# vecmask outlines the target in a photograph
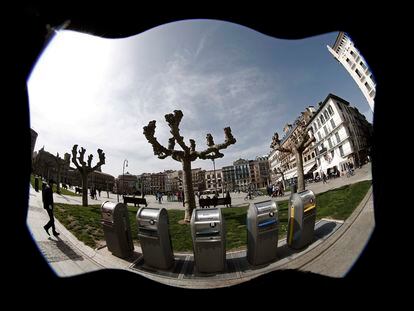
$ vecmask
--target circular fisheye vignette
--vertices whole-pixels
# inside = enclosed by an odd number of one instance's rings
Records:
[[[281,218],[283,213],[279,213],[281,219],[271,219],[276,215],[272,212],[266,212],[270,219],[257,222],[255,230],[248,219],[249,227],[245,223],[248,238],[238,255],[241,261],[248,260],[247,253],[254,254],[259,257],[269,256],[274,260],[275,256],[267,254],[269,247],[263,247],[264,242],[260,240],[260,232],[270,231],[274,235],[286,235],[285,240],[277,241],[279,247],[286,243],[289,247],[291,258],[297,258],[301,255],[313,249],[322,238],[331,235],[344,224],[343,220],[333,218],[331,214],[324,218],[317,217],[317,210],[323,210],[323,206],[319,206],[315,203],[310,204],[309,202],[318,202],[318,199],[307,200],[309,190],[314,197],[325,194],[321,189],[325,190],[336,183],[341,182],[351,185],[350,181],[357,176],[363,179],[370,180],[370,159],[369,150],[355,152],[355,144],[343,142],[352,140],[352,133],[362,129],[358,128],[351,129],[346,126],[346,121],[353,118],[366,119],[358,110],[353,108],[351,103],[335,94],[329,93],[323,101],[319,103],[317,107],[313,106],[305,107],[304,112],[294,120],[290,120],[284,127],[280,122],[278,129],[284,131],[283,137],[279,140],[278,134],[271,137],[271,151],[264,157],[256,157],[252,160],[234,157],[228,164],[219,169],[208,167],[199,171],[204,171],[204,175],[200,173],[197,177],[204,176],[203,186],[197,185],[198,194],[203,193],[202,189],[206,187],[205,192],[226,194],[231,193],[233,204],[239,200],[246,210],[246,216],[248,210],[256,208],[258,211],[257,202],[268,198],[272,201],[284,196],[289,203],[284,215],[285,219]],[[34,175],[34,183],[39,183],[39,179],[46,180],[51,176],[58,182],[60,194],[54,194],[53,199],[58,206],[56,210],[61,210],[63,204],[58,201],[63,198],[66,202],[70,200],[85,203],[81,200],[63,191],[83,193],[86,191],[80,190],[83,184],[87,184],[86,197],[91,196],[89,200],[97,211],[101,211],[100,215],[95,221],[96,228],[93,230],[104,231],[99,236],[102,245],[96,245],[95,241],[89,243],[95,243],[94,252],[103,258],[107,256],[120,264],[120,268],[128,269],[132,271],[146,275],[150,272],[155,275],[168,273],[181,275],[184,267],[193,267],[192,274],[194,279],[200,278],[204,281],[205,273],[222,273],[229,274],[230,278],[234,277],[231,272],[242,264],[229,264],[228,257],[236,256],[236,252],[227,251],[226,244],[226,235],[222,234],[229,230],[226,226],[225,216],[222,215],[220,226],[211,226],[212,221],[208,221],[209,227],[205,230],[196,231],[194,224],[190,224],[193,233],[191,237],[192,242],[190,247],[182,255],[178,252],[172,252],[172,241],[174,237],[169,226],[160,226],[164,232],[164,236],[160,233],[155,219],[150,219],[149,224],[153,229],[138,224],[138,210],[136,215],[137,225],[131,220],[129,208],[125,209],[125,205],[115,203],[131,200],[134,205],[144,204],[161,214],[161,210],[165,211],[164,215],[173,214],[173,209],[164,210],[155,204],[177,204],[177,209],[182,209],[182,203],[184,195],[187,190],[182,189],[182,194],[177,191],[175,195],[165,194],[163,198],[167,197],[167,202],[162,201],[163,193],[167,193],[166,189],[151,189],[152,175],[159,179],[159,174],[155,173],[143,173],[139,176],[124,172],[125,168],[125,159],[123,163],[123,173],[117,178],[110,174],[102,172],[103,163],[99,159],[98,163],[92,164],[92,156],[86,165],[85,149],[82,147],[74,152],[72,147],[72,154],[81,158],[78,167],[70,167],[71,152],[64,153],[64,159],[47,151],[43,148],[34,153],[33,161]],[[39,248],[54,270],[59,275],[55,263],[67,260],[76,260],[81,252],[77,252],[71,243],[67,242],[62,236],[58,236],[38,238],[39,232],[34,234],[33,224],[29,213],[28,225]],[[356,75],[363,80],[358,74],[365,73],[365,81],[369,78],[375,83],[362,56],[356,54],[357,49],[351,49],[350,37],[343,33],[339,33],[332,48],[328,46],[328,51],[346,68],[340,60],[345,59],[345,63],[350,65],[349,69],[355,66],[354,73],[350,76]],[[303,172],[298,174],[297,169],[298,165],[295,161],[295,154],[288,150],[289,145],[295,144],[298,137],[310,142],[306,149],[302,150],[303,161],[302,166]],[[38,209],[43,201],[43,194],[35,187],[29,191],[34,190],[33,201],[31,196],[29,206],[35,206],[40,215],[43,211]],[[252,74],[239,78],[239,84],[244,83],[247,88],[251,86],[249,78],[253,80],[259,77],[258,71],[254,71],[250,67],[241,73]],[[155,250],[148,250],[141,244],[147,238],[163,241]],[[179,170],[172,173],[179,191],[184,178],[188,178],[183,169],[180,177]],[[262,171],[266,172],[266,161],[268,164],[266,181],[261,185],[251,178],[260,175],[260,168],[265,167]],[[174,122],[168,123],[169,118],[180,122],[187,111],[179,113],[167,114],[166,120],[170,128]],[[199,42],[192,56],[199,55],[205,48],[208,36],[204,36]],[[114,211],[116,206],[124,212],[117,213],[113,212],[111,220],[108,212],[102,212],[107,204],[112,204]],[[237,132],[233,130],[234,135],[226,133],[226,139],[233,137],[237,142],[244,142],[238,137],[243,137],[243,132],[237,128]],[[83,168],[96,168],[87,174],[87,182],[83,183],[79,167]],[[208,88],[208,79],[200,80],[201,75],[191,77],[202,86]],[[240,92],[244,93],[234,86],[222,92],[232,92],[233,98]],[[180,70],[185,69],[186,62],[180,63],[178,61],[172,64],[170,68],[177,70],[178,65],[184,66]],[[358,124],[367,133],[372,133],[372,129],[367,122],[362,125]],[[270,263],[277,269],[284,260],[279,255],[278,260]],[[363,208],[372,203],[372,196],[367,195],[361,202],[366,202]],[[99,194],[95,193],[103,190],[107,192],[106,199],[105,203]],[[208,149],[215,145],[211,135],[207,142]],[[68,235],[74,235],[78,240],[83,234],[68,231]],[[209,263],[211,258],[220,258],[211,268]],[[197,258],[200,253],[206,253],[208,249],[212,253],[208,256]],[[355,249],[355,260],[363,248],[363,242],[357,252]],[[350,60],[346,53],[357,61],[353,64],[349,64]],[[162,123],[162,113],[157,113],[157,120]],[[55,216],[51,217],[46,208],[44,215],[52,220]],[[207,202],[214,206],[221,199],[219,195],[215,202]],[[240,154],[246,149],[246,145],[236,151]],[[201,200],[212,199],[201,196],[198,200],[198,206]],[[214,157],[218,153],[211,152],[214,167],[215,166]],[[168,261],[161,269],[159,261]],[[344,276],[347,271],[336,272],[339,276]],[[47,230],[43,227],[40,234],[48,234]],[[175,145],[180,145],[179,138],[175,137]],[[142,196],[139,203],[134,199],[138,195]],[[64,223],[64,219],[72,216],[64,216],[58,223]],[[271,194],[267,197],[261,197],[263,192]],[[205,211],[201,210],[204,214],[213,211],[211,208]],[[374,91],[367,93],[375,96],[375,88],[371,87]],[[101,158],[102,149],[98,149],[99,158]],[[166,151],[162,154],[159,150],[161,156],[168,156]],[[312,265],[309,263],[310,271],[318,273],[318,271],[312,271]],[[181,107],[172,105],[170,110]],[[154,195],[154,203],[148,195]],[[368,239],[370,234],[370,228],[367,227]],[[178,90],[174,95],[183,95]],[[67,151],[71,146],[59,150]],[[205,251],[199,251],[209,244]],[[234,176],[234,181],[232,178],[225,180],[229,176]],[[134,242],[137,236],[140,243]],[[180,85],[174,85],[176,91]],[[277,254],[277,247],[272,252]],[[47,255],[55,253],[56,257]],[[359,147],[364,144],[358,141]],[[266,85],[266,79],[261,80]],[[152,136],[148,134],[147,141]],[[255,102],[256,108],[260,103]],[[191,245],[192,247],[193,256],[191,256]],[[170,71],[176,75],[177,71]],[[193,144],[186,148],[193,148]],[[212,285],[219,286],[212,281]],[[369,90],[364,82],[365,89]],[[211,121],[209,126],[214,127]],[[342,137],[345,132],[348,136]],[[85,135],[77,137],[78,140]],[[116,220],[115,214],[120,218]],[[364,138],[369,139],[369,134]],[[253,246],[258,248],[253,251]],[[175,257],[171,260],[172,253]],[[148,36],[152,30],[148,30]],[[118,44],[123,40],[117,40]],[[31,116],[35,116],[35,110]],[[145,142],[151,147],[151,143]],[[142,229],[130,229],[134,227]],[[170,248],[169,252],[164,249]],[[146,119],[144,124],[150,120]],[[165,151],[169,149],[164,146]],[[80,206],[82,204],[71,204]],[[225,215],[227,210],[223,209]],[[202,267],[200,272],[198,266]],[[243,281],[236,280],[235,283]],[[362,90],[357,81],[358,87]],[[167,216],[167,223],[170,223]],[[232,74],[227,74],[232,78]],[[195,90],[200,92],[200,88]],[[312,178],[305,179],[306,176]],[[306,186],[301,186],[302,182]],[[221,215],[221,205],[219,210]],[[188,218],[186,223],[188,227]],[[246,109],[249,113],[251,110]],[[155,151],[154,145],[152,147]]]

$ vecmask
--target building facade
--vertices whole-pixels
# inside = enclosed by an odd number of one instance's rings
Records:
[[[205,190],[212,191],[210,192],[218,191],[219,193],[223,191],[223,174],[222,169],[217,169],[215,170],[206,170],[205,173]]]
[[[138,177],[127,172],[123,175],[119,175],[115,180],[115,182],[114,193],[123,194],[133,194],[140,189],[138,189]]]
[[[229,166],[222,167],[223,181],[223,186],[225,191],[234,191],[236,187],[235,178],[235,170],[233,165]]]
[[[374,109],[374,102],[376,91],[376,83],[366,61],[356,47],[355,47],[353,42],[347,34],[343,32],[340,32],[337,37],[333,47],[327,46],[329,51],[339,63],[341,63],[355,81],[367,100],[372,112]]]
[[[239,159],[234,162],[233,163],[235,175],[235,189],[233,190],[247,191],[249,188],[251,182],[250,173],[250,168],[249,161],[244,159]]]
[[[137,175],[137,178],[138,188],[140,192],[146,194],[150,194],[151,192],[151,174],[149,173],[142,173],[141,175]]]
[[[193,190],[196,192],[205,190],[205,172],[207,171],[200,169],[202,168],[196,168],[191,170],[192,174],[192,178]],[[182,170],[181,172],[181,177],[182,175]]]
[[[46,151],[43,148],[36,152],[33,161],[33,173],[41,177],[45,180],[53,179],[55,182],[60,181],[60,183],[75,186],[82,187],[82,180],[79,171],[75,168],[70,167],[70,161],[71,155],[65,152],[63,160]],[[115,184],[115,179],[111,174],[102,173],[99,167],[98,170],[91,172],[88,176],[88,187],[94,186],[99,189],[112,191]],[[60,165],[60,170],[59,172],[58,162]]]
[[[98,171],[92,171],[88,176],[88,184],[89,188],[92,187],[105,191],[112,191],[114,187],[115,183],[115,179],[112,175]],[[76,170],[77,173],[80,178],[80,173]]]
[[[38,135],[39,134],[32,129],[30,129],[31,133],[31,158],[33,161],[34,155],[34,150],[36,142]]]
[[[159,172],[157,173],[152,173],[151,176],[150,182],[151,194],[156,194],[154,193],[160,192],[165,193],[166,191],[166,185],[167,173],[163,172]]]
[[[294,182],[297,177],[297,170],[295,157],[293,153],[282,152],[272,149],[268,155],[270,171],[270,182],[273,184],[283,179],[289,183]],[[283,138],[281,140],[281,146],[285,148],[289,146],[295,138],[297,136],[301,134],[301,127],[297,125],[300,122],[307,124],[317,111],[313,106],[308,106],[295,121],[294,124],[286,124],[283,130],[284,134]],[[302,155],[305,179],[313,176],[312,173],[316,168],[316,155],[314,149],[314,143],[305,149]]]
[[[42,147],[38,152],[34,152],[34,155],[32,163],[32,170],[33,174],[40,176],[45,180],[53,179],[56,183],[58,180],[63,183],[69,183],[72,181],[70,179],[71,175],[67,173],[70,169],[70,153],[65,153],[63,159],[52,154],[48,152]]]
[[[355,108],[350,106],[349,102],[333,94],[329,94],[312,118],[309,121],[308,128],[313,132],[316,139],[314,146],[316,157],[317,168],[314,172],[314,177],[322,177],[322,172],[327,176],[332,175],[336,176],[346,174],[346,164],[351,162],[353,166],[360,166],[366,162],[370,153],[371,140],[373,132],[373,127],[359,111]]]
[[[254,163],[254,171],[253,173],[255,177],[254,184],[255,189],[262,188],[264,188],[268,186],[270,182],[270,168],[268,158],[268,156],[263,156],[261,157],[255,157],[257,158],[253,161]],[[251,170],[251,174],[252,176],[252,172]],[[253,179],[252,182],[253,184]]]

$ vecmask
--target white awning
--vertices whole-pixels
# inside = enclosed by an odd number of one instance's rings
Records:
[[[284,178],[286,179],[290,179],[297,176],[297,170],[295,169],[294,171],[289,173],[285,174]]]
[[[317,165],[315,162],[313,165],[309,165],[304,168],[304,175],[306,175],[310,170],[315,169],[316,169]]]

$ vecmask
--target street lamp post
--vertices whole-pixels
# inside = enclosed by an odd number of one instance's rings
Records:
[[[106,180],[106,186],[107,198],[109,198],[109,194],[108,185],[108,180]]]
[[[122,184],[122,190],[124,190],[124,174],[125,164],[126,162],[126,167],[128,167],[128,161],[126,158],[123,163],[123,172],[121,180]],[[118,187],[120,184],[118,180],[117,193],[117,200],[119,203],[119,192],[121,187]]]
[[[124,186],[125,188],[124,179],[124,172],[125,166],[128,167],[128,161],[126,158],[123,163],[123,168],[122,183],[122,189],[125,194]],[[125,164],[126,162],[126,166]]]
[[[214,184],[215,194],[217,191],[217,186],[216,188],[217,183],[216,179],[215,164],[215,160],[214,158],[212,159],[213,163],[214,179]]]

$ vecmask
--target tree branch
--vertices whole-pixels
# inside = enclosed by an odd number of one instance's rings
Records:
[[[211,160],[224,157],[224,154],[219,152],[220,151],[215,151],[212,155],[211,153],[207,155],[206,155],[202,158],[199,159],[211,159]]]
[[[190,145],[190,153],[192,153],[196,151],[195,148],[196,150],[196,144],[194,140],[193,139],[189,139]]]
[[[306,132],[304,132],[301,136],[301,137],[297,144],[296,143],[296,148],[299,150],[303,150],[312,143],[315,139],[313,135],[310,135]]]
[[[103,150],[99,149],[97,151],[99,156],[99,160],[97,164],[92,168],[91,167],[92,171],[94,171],[99,167],[105,164],[105,153],[103,153]],[[92,154],[91,156],[91,161],[92,159]]]
[[[303,149],[306,149],[312,142],[316,141],[315,137],[312,135],[311,135],[306,143],[304,143]]]
[[[81,168],[81,167],[77,162],[77,149],[78,145],[76,143],[73,147],[72,152],[72,162],[76,167],[79,171]]]
[[[85,150],[82,146],[80,152],[79,150],[79,154],[80,156],[78,158],[80,162],[82,165],[83,166],[87,165],[86,164],[84,160],[84,156],[86,151],[86,148]]]
[[[276,146],[275,149],[276,150],[280,151],[281,152],[289,153],[293,153],[292,149],[290,148],[285,148],[279,145],[280,146]]]
[[[158,156],[158,158],[163,159],[167,157],[172,155],[173,151],[166,148],[160,144],[155,136],[156,121],[155,120],[148,122],[148,125],[143,127],[143,133],[146,138],[153,148],[154,154]],[[169,147],[173,148],[174,144],[172,140],[174,138],[170,138],[169,141]]]
[[[182,136],[180,134],[179,125],[183,116],[183,114],[181,110],[174,110],[174,114],[167,114],[165,115],[165,119],[167,122],[170,128],[170,132],[173,136],[182,149],[187,153],[191,150],[187,147],[184,141]]]
[[[91,163],[93,158],[93,156],[91,153],[88,157],[88,166],[91,167]]]
[[[211,159],[220,158],[224,156],[223,154],[218,151],[224,149],[225,149],[229,146],[236,143],[236,139],[233,136],[231,132],[231,128],[227,126],[224,130],[225,136],[225,142],[221,144],[214,144],[214,142],[213,138],[211,134],[207,134],[207,145],[209,146],[206,150],[199,152],[193,152],[201,159]]]
[[[175,138],[173,137],[169,139],[168,149],[170,150],[174,150],[175,144]]]

